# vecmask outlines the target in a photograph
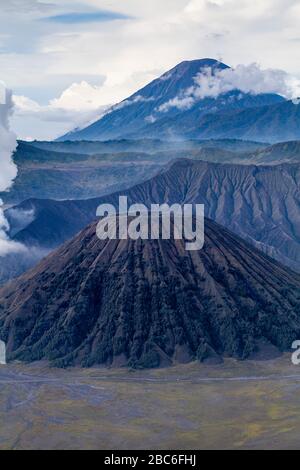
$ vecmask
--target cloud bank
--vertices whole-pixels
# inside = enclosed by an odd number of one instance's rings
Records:
[[[215,71],[208,67],[194,78],[195,85],[187,89],[180,95],[160,106],[157,111],[160,112],[166,112],[172,108],[176,108],[180,110],[190,109],[196,102],[206,98],[216,98],[221,95],[235,90],[239,90],[243,93],[256,95],[261,94],[273,93],[278,94],[288,99],[295,100],[300,96],[300,80],[291,76],[282,70],[270,69],[262,69],[258,64],[254,63],[249,65],[239,65],[235,68],[231,68]]]
[[[49,101],[47,105],[41,105],[36,101],[22,95],[14,95],[13,99],[15,106],[15,118],[22,119],[30,119],[44,122],[46,126],[52,123],[58,123],[60,130],[57,135],[53,135],[49,134],[48,137],[54,138],[63,133],[74,129],[83,127],[102,117],[110,106],[100,105],[101,86],[89,84],[86,80],[79,83],[74,83],[62,93],[59,97]],[[21,136],[29,141],[31,136],[23,136]]]

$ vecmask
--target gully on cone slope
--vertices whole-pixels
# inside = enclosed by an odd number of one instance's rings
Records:
[[[201,361],[226,355],[244,359],[252,355],[262,340],[270,343],[280,350],[290,350],[293,341],[300,338],[300,276],[286,269],[212,221],[206,219],[205,244],[202,250],[194,252],[185,251],[185,241],[171,240],[142,241],[122,240],[100,241],[96,236],[96,224],[90,226],[32,270],[0,291],[0,339],[6,342],[8,360],[16,359],[30,361],[46,359],[59,366],[75,365],[90,366],[98,364],[139,367],[152,367],[197,359]]]

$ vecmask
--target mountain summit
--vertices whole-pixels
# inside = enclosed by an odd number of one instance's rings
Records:
[[[216,60],[207,58],[199,60],[184,61],[125,100],[114,106],[99,120],[85,129],[72,132],[58,140],[104,140],[124,138],[157,137],[167,138],[184,137],[187,132],[194,137],[198,137],[197,132],[203,118],[208,115],[216,115],[252,108],[277,104],[286,101],[281,96],[273,94],[263,94],[255,95],[248,93],[243,93],[239,90],[223,93],[216,97],[204,97],[193,100],[187,96],[199,76],[206,74],[215,74],[230,67]]]
[[[194,78],[200,73],[209,67],[213,70],[222,70],[228,68],[226,65],[213,59],[200,59],[202,60],[185,61],[179,64],[135,93],[131,96],[120,103],[112,107],[106,115],[92,125],[85,129],[68,134],[59,140],[105,140],[114,139],[137,131],[149,123],[159,107],[164,105],[171,100],[176,98],[182,91],[187,89],[194,85]],[[173,110],[168,113],[171,116],[177,113]]]

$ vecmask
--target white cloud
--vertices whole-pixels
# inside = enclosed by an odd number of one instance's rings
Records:
[[[119,110],[131,105],[139,103],[142,103],[154,101],[154,98],[152,97],[147,98],[142,96],[143,95],[138,95],[133,98],[121,101],[121,102],[114,105],[108,109],[108,112]]]
[[[194,104],[195,102],[195,98],[192,93],[191,95],[189,90],[186,90],[186,93],[181,96],[176,97],[161,105],[157,110],[159,112],[167,112],[172,108],[176,108],[180,110],[187,110],[191,108]]]
[[[216,98],[220,95],[235,90],[256,95],[263,93],[274,93],[279,94],[289,99],[294,99],[300,96],[300,80],[287,74],[287,73],[281,70],[269,69],[262,69],[259,65],[254,63],[247,66],[241,64],[236,67],[217,71],[217,73],[208,67],[194,78],[195,85],[186,90],[179,96],[165,103],[158,108],[158,112],[166,112],[173,107],[182,110],[191,108],[197,101],[206,98]]]
[[[92,85],[85,81],[80,82],[82,83],[74,83],[67,89],[63,92],[59,98],[50,101],[50,106],[56,109],[75,110],[80,110],[84,111],[88,110],[97,109],[103,105],[102,96],[102,90],[103,86],[96,86]]]
[[[152,115],[150,115],[146,117],[145,120],[146,122],[152,124],[156,122],[157,120],[157,118]]]
[[[51,131],[46,131],[46,138],[55,138],[75,128],[81,128],[93,122],[103,116],[109,107],[100,105],[97,96],[97,87],[94,87],[83,81],[81,84],[74,84],[62,94],[59,98],[52,100],[46,105],[41,105],[35,101],[24,96],[14,95],[13,99],[15,104],[15,119],[25,120],[29,119],[39,121],[43,131],[43,127],[41,123],[45,123],[45,127],[49,127],[49,123],[55,123],[59,125]],[[33,139],[26,133],[19,133],[19,137],[29,141]],[[43,134],[35,134],[35,138],[45,138]]]
[[[1,223],[5,221],[2,220],[2,210],[0,209],[0,258],[9,254],[14,253],[26,253],[27,250],[25,246],[20,243],[10,240],[5,230],[3,226],[1,226]]]
[[[213,16],[218,20],[230,12],[233,17],[238,17],[242,19],[251,20],[254,18],[259,18],[263,15],[276,15],[279,11],[286,10],[295,4],[297,0],[190,0],[184,10],[186,14],[193,15],[194,22],[200,20],[198,15],[203,14]]]

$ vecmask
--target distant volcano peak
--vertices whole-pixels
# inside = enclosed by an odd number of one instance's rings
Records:
[[[238,86],[223,92],[218,89],[209,83],[199,84],[199,75],[203,74],[204,82],[210,78],[206,76],[206,70],[211,69],[213,77],[218,72],[230,70],[229,66],[214,58],[205,58],[183,61],[130,96],[126,99],[112,107],[102,118],[89,126],[79,131],[74,131],[58,140],[87,140],[138,139],[147,137],[168,139],[197,138],[221,138],[225,137],[234,138],[242,138],[241,131],[247,133],[247,126],[238,126],[239,112],[253,108],[254,110],[251,114],[256,123],[256,108],[260,108],[264,113],[264,107],[282,103],[286,100],[280,95],[272,93],[252,93],[242,92]],[[232,129],[232,112],[236,113],[237,125]],[[221,129],[214,124],[221,119]],[[222,124],[227,115],[228,122],[225,127]],[[274,141],[266,136],[263,141]],[[250,121],[246,113],[245,121]],[[260,140],[255,136],[254,140]]]
[[[207,69],[212,69],[212,71],[219,71],[231,68],[225,64],[214,59],[206,58],[203,59],[198,59],[187,61],[189,60],[183,61],[162,75],[158,80],[163,80],[173,82],[171,81],[176,80],[180,82],[180,88],[184,90],[184,88],[192,85],[195,78],[198,74],[203,73]]]
[[[205,58],[201,59],[187,60],[181,62],[174,67],[163,75],[163,77],[170,75],[176,72],[189,72],[194,75],[196,74],[205,68],[216,68],[221,70],[230,68],[229,66],[215,59],[209,58]]]
[[[207,67],[216,67],[221,69],[225,69],[230,68],[229,66],[225,64],[218,60],[211,58],[202,58],[204,59],[200,59],[186,60],[181,62],[172,69],[173,70],[181,68],[197,68],[201,69]]]

